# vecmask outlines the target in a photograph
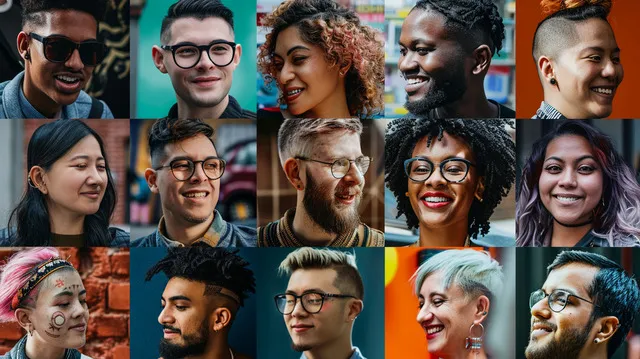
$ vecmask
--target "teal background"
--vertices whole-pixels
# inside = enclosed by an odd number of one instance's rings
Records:
[[[166,116],[170,108],[177,100],[168,74],[163,74],[155,67],[152,57],[152,45],[160,45],[160,31],[162,20],[166,14],[168,9],[177,0],[148,0],[139,21],[140,29],[140,36],[138,50],[137,94],[137,114],[131,114],[132,118],[157,118]],[[242,108],[252,111],[256,110],[256,76],[257,72],[256,57],[256,0],[221,0],[224,5],[230,8],[234,15],[235,42],[242,45],[242,54],[240,63],[234,72],[232,86],[229,94],[238,100]]]

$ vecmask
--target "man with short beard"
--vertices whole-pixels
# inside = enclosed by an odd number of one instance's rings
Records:
[[[620,265],[601,255],[582,251],[562,251],[547,269],[547,278],[542,288],[533,292],[530,297],[531,319],[530,341],[525,351],[526,359],[586,359],[611,358],[625,339],[640,308],[640,290],[635,279],[628,275]]]
[[[258,246],[271,247],[331,246],[342,247],[369,246],[384,246],[384,234],[380,231],[369,227],[360,221],[358,210],[365,182],[364,175],[367,171],[371,162],[371,158],[362,154],[360,143],[362,125],[359,119],[286,119],[280,128],[278,135],[278,151],[281,165],[288,180],[297,191],[296,207],[287,210],[281,219],[258,228]]]
[[[406,80],[407,101],[405,106],[409,111],[408,117],[439,119],[452,118],[515,118],[514,111],[492,100],[487,100],[484,88],[484,79],[489,69],[492,56],[501,49],[504,36],[504,26],[496,5],[490,0],[420,0],[415,5],[403,23],[399,40],[400,54],[398,65],[402,75]]]
[[[155,122],[150,130],[148,141],[152,167],[145,170],[145,178],[151,192],[159,194],[162,205],[163,215],[155,232],[132,241],[131,247],[168,247],[202,245],[216,247],[256,247],[256,229],[247,226],[237,225],[225,221],[215,208],[218,202],[222,175],[225,169],[225,161],[218,155],[212,137],[215,131],[212,127],[200,120],[165,118]]]
[[[219,248],[200,247],[196,248],[170,248],[166,257],[161,260],[148,271],[145,280],[149,282],[156,273],[164,272],[169,279],[161,298],[162,310],[157,320],[163,327],[164,336],[159,345],[160,354],[163,359],[178,359],[182,358],[201,359],[247,359],[248,357],[238,353],[230,348],[228,342],[229,331],[238,311],[250,293],[255,293],[255,279],[248,262],[234,252]]]

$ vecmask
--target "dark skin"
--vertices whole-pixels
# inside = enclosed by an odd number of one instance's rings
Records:
[[[490,65],[492,55],[490,47],[486,44],[482,44],[475,46],[461,41],[460,35],[445,27],[446,18],[439,13],[431,10],[414,9],[407,17],[403,23],[400,39],[401,55],[399,61],[399,69],[407,79],[414,78],[420,78],[424,83],[413,97],[409,93],[409,100],[414,101],[424,97],[433,89],[432,79],[437,77],[431,76],[452,67],[464,69],[464,83],[458,84],[467,88],[460,98],[451,100],[436,108],[437,118],[459,118],[480,117],[487,118],[498,117],[498,106],[488,101],[485,94],[483,82]]]

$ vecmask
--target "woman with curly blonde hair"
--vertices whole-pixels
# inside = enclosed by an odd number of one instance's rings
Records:
[[[361,24],[357,14],[331,0],[286,0],[262,20],[262,25],[271,29],[259,51],[258,65],[267,82],[275,80],[280,88],[280,102],[287,105],[287,112],[296,117],[311,118],[370,117],[383,111],[384,56],[383,45],[380,34],[370,27]]]

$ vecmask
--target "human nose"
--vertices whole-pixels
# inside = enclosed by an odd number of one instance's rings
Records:
[[[343,178],[345,181],[349,182],[353,185],[359,185],[364,182],[364,175],[360,170],[356,164],[355,162],[349,162],[349,168],[347,172]]]
[[[616,77],[617,74],[618,76],[618,68],[621,68],[621,64],[615,64],[613,60],[609,59],[607,59],[602,69],[602,74],[601,72],[602,77],[607,78]]]
[[[576,180],[576,175],[574,171],[569,170],[565,170],[561,175],[559,182],[559,186],[565,188],[572,188],[576,186],[577,185]]]
[[[158,322],[163,325],[166,324],[170,324],[174,322],[174,319],[170,312],[168,308],[168,306],[165,306],[160,313],[158,317]]]
[[[65,62],[65,66],[73,70],[79,71],[83,69],[84,68],[84,64],[81,59],[79,52],[78,48],[74,49],[71,55],[67,61]]]
[[[531,315],[534,317],[548,319],[551,315],[551,311],[548,305],[548,297],[546,296],[536,302],[531,308]]]
[[[295,316],[293,317],[307,316],[308,312],[304,309],[302,302],[302,298],[296,298],[296,302],[294,304],[293,310],[290,315]]]
[[[105,170],[101,172],[98,168],[97,166],[92,166],[91,170],[87,179],[87,183],[91,185],[95,185],[102,186],[108,181],[107,177],[106,170]]]
[[[434,316],[430,309],[429,305],[424,304],[420,309],[417,315],[416,319],[418,323],[418,324],[422,325],[426,323],[428,324],[429,323],[433,320]]]
[[[408,51],[404,54],[406,55],[401,55],[399,59],[398,66],[399,70],[404,73],[413,70],[418,67],[417,66],[417,62],[416,62],[414,57],[415,53],[413,51],[405,50]]]
[[[425,185],[429,185],[433,187],[437,187],[446,185],[447,181],[444,177],[443,175],[442,168],[439,167],[441,166],[435,166],[434,164],[433,169],[431,175],[424,181]]]
[[[205,172],[204,173],[203,163],[205,162],[200,161],[198,162],[194,162],[194,172],[189,180],[196,183],[204,181],[208,179]]]
[[[279,84],[284,87],[284,86],[295,78],[295,74],[290,65],[286,63],[285,63],[277,76]]]
[[[209,56],[208,49],[204,49],[200,51],[200,57],[195,67],[198,69],[204,70],[209,69],[215,66],[215,65],[211,60]]]

